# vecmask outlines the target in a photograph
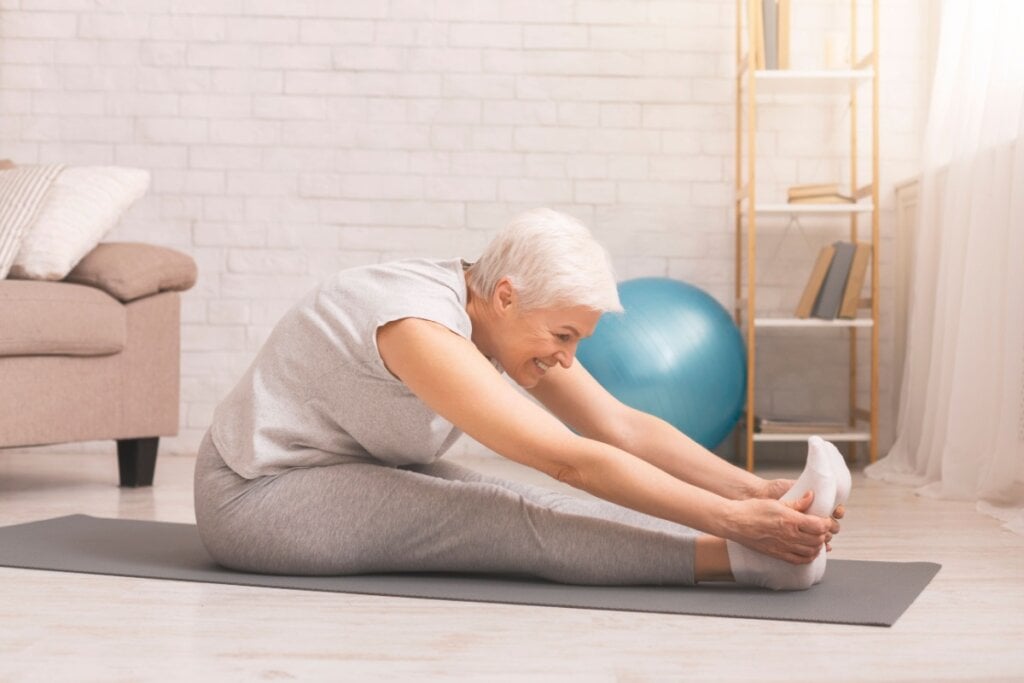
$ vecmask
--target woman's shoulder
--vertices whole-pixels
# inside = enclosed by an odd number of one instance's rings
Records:
[[[465,302],[465,284],[461,259],[445,259],[412,258],[358,266],[339,271],[325,281],[320,288],[322,292],[343,292],[350,295],[359,292],[391,296],[399,295],[410,296],[454,295],[457,300]]]
[[[420,278],[446,284],[454,282],[464,282],[463,276],[462,259],[447,259],[443,260],[423,258],[412,258],[380,264],[380,268],[385,272],[392,272],[414,278]]]

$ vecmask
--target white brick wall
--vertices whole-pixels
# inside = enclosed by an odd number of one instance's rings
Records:
[[[475,256],[495,229],[520,209],[549,204],[585,220],[612,251],[620,276],[666,275],[692,281],[731,307],[733,291],[734,4],[717,0],[398,0],[371,2],[352,0],[142,0],[122,3],[85,0],[1,0],[0,16],[0,155],[22,162],[114,163],[151,169],[152,189],[109,238],[151,241],[185,250],[200,263],[200,282],[183,298],[181,435],[164,441],[168,452],[194,450],[216,404],[242,372],[281,313],[316,282],[338,268],[407,256]],[[915,170],[926,88],[924,0],[889,0],[882,4],[883,349],[882,369],[885,447],[894,423],[892,355],[891,186]],[[843,172],[847,137],[843,110],[771,105],[762,110],[760,150],[772,157],[762,165],[762,193]],[[822,406],[844,410],[846,355],[840,337],[764,334],[758,374],[766,384],[758,402],[763,409],[796,413]],[[818,244],[845,236],[845,228],[804,221],[810,246],[795,228],[762,231],[762,301],[768,314],[794,307]],[[849,11],[845,0],[801,0],[794,8],[794,65],[821,66],[824,27],[844,27]],[[822,368],[810,381],[802,371],[810,358]],[[863,24],[871,3],[861,2]]]

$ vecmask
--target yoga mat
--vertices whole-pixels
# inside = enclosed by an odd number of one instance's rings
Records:
[[[535,579],[473,574],[388,574],[320,577],[253,574],[227,570],[215,564],[203,547],[195,525],[74,515],[0,528],[0,566],[21,568],[318,591],[530,605],[885,626],[892,626],[941,568],[936,563],[830,560],[823,581],[805,592],[776,592],[721,583],[684,587],[566,585]]]

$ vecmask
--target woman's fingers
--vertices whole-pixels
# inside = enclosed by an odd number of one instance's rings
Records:
[[[801,508],[806,508],[810,503],[810,496],[806,496],[794,502],[793,509],[797,516],[789,518],[793,525],[789,527],[788,544],[778,548],[776,555],[792,563],[801,564],[811,562],[824,549],[825,553],[831,551],[831,541],[839,529],[839,524],[835,519],[828,517],[818,517],[801,512]]]
[[[767,489],[767,495],[764,497],[775,499],[779,499],[790,490],[795,482],[795,480],[785,479],[778,479],[770,481]]]
[[[790,552],[793,552],[802,556],[807,556],[813,559],[817,554],[821,547],[826,541],[826,534],[804,537],[794,541],[789,547]]]
[[[818,547],[813,549],[807,553],[802,553],[792,552],[785,554],[782,558],[794,564],[807,564],[814,561],[821,549],[820,544]]]
[[[811,545],[797,544],[785,544],[780,541],[773,542],[770,546],[766,547],[754,548],[764,553],[778,558],[794,564],[805,564],[814,560],[822,550],[824,543],[824,535]]]
[[[813,503],[814,491],[808,490],[800,498],[794,501],[789,501],[788,504],[792,509],[802,513]]]
[[[814,560],[838,529],[835,520],[828,517],[817,517],[803,512],[813,501],[813,494],[809,492],[798,500],[786,502],[750,499],[741,502],[738,510],[743,513],[736,515],[737,535],[734,539],[760,552],[796,564],[805,564]]]
[[[831,531],[833,522],[831,519],[827,518],[816,517],[808,515],[804,515],[799,523],[798,530],[802,535],[808,535],[821,536]]]
[[[826,536],[833,530],[834,519],[819,517],[800,512],[802,508],[806,508],[811,502],[811,491],[799,500],[790,502],[793,511],[787,514],[784,524],[786,541],[793,545],[816,552],[825,541]]]

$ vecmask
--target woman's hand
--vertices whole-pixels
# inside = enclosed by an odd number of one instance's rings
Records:
[[[752,486],[749,492],[748,498],[757,498],[777,500],[783,496],[794,484],[796,480],[786,479],[777,479],[769,480],[761,479],[758,483]]]
[[[822,546],[831,538],[833,524],[838,532],[838,524],[832,519],[803,514],[813,500],[813,493],[809,492],[799,500],[785,502],[760,498],[752,498],[731,502],[725,519],[726,537],[754,550],[796,564],[809,563],[816,557]]]
[[[750,489],[749,497],[776,500],[782,497],[794,484],[796,480],[784,479],[762,480]],[[835,534],[839,533],[840,526],[837,520],[842,519],[845,514],[845,507],[840,505],[832,513],[833,519],[825,542],[827,552],[832,550],[830,542]]]
[[[842,518],[845,514],[845,507],[841,504],[832,512],[832,526],[826,540],[826,551],[831,552],[832,548],[830,542],[834,534],[839,534],[840,526],[837,520]]]

